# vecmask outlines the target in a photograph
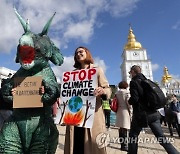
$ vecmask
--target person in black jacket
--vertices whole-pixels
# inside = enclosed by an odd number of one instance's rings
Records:
[[[143,92],[143,88],[141,86],[141,81],[146,79],[146,77],[141,73],[141,69],[140,66],[135,65],[133,66],[132,66],[129,73],[132,79],[131,78],[130,85],[130,94],[131,96],[129,100],[129,104],[132,105],[133,109],[133,113],[130,131],[129,135],[128,154],[137,154],[138,148],[138,137],[143,127],[145,127],[149,126],[159,142],[164,148],[168,154],[177,154],[179,153],[174,147],[166,138],[161,127],[160,120],[160,115],[158,111],[153,111],[146,107],[146,103],[144,100]]]

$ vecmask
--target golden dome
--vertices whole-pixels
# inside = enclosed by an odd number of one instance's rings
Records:
[[[137,43],[136,38],[134,34],[133,35],[133,31],[131,27],[130,27],[129,31],[128,40],[127,44],[124,46],[124,50],[139,49],[143,48],[142,47],[142,46],[138,41]]]
[[[169,75],[167,67],[165,65],[164,70],[164,75],[162,77],[162,82],[165,83],[169,82],[172,78],[172,77],[173,76]]]

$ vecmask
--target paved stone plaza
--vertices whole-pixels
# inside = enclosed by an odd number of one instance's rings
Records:
[[[154,136],[149,128],[146,128],[145,133],[141,133],[140,136],[139,145],[138,154],[166,154],[165,150],[163,148],[160,144],[153,142],[155,141],[155,137]],[[65,126],[58,126],[59,134],[59,143],[56,154],[63,154],[65,134]],[[163,126],[163,129],[166,136],[168,137],[169,141],[173,142],[173,144],[180,152],[180,139],[177,135],[175,131],[174,132],[174,137],[172,137],[169,135],[169,131],[168,131],[167,127]],[[120,145],[121,144],[117,143],[110,142],[110,143],[107,147],[107,154],[126,154],[126,152],[120,151]],[[110,135],[111,140],[114,136],[114,138],[118,137],[118,129],[113,127],[111,127],[111,130],[106,133],[109,133]],[[150,141],[147,140],[151,140],[152,142],[151,144]],[[145,143],[142,142],[146,141],[145,142]]]

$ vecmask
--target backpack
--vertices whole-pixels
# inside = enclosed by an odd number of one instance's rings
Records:
[[[154,82],[149,79],[146,79],[141,81],[141,85],[143,89],[143,100],[145,107],[148,111],[155,111],[160,108],[164,107],[166,103],[166,98],[163,92],[157,84],[157,83]]]
[[[111,103],[110,107],[113,112],[117,112],[118,108],[118,101],[116,95],[115,95]]]

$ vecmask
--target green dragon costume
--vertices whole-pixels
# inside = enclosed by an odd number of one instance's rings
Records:
[[[4,125],[2,130],[0,134],[0,153],[7,154],[55,154],[58,142],[58,138],[59,134],[55,124],[52,117],[52,106],[56,101],[60,93],[60,89],[55,76],[48,62],[50,60],[54,64],[60,66],[63,62],[63,57],[59,50],[50,39],[47,35],[49,27],[55,14],[51,17],[44,27],[40,34],[35,34],[30,31],[29,23],[24,20],[15,9],[15,12],[24,29],[24,33],[20,39],[19,44],[17,48],[17,52],[16,63],[20,63],[21,65],[20,69],[16,72],[9,82],[5,84],[2,88],[3,97],[5,101],[9,103],[13,103],[13,98],[11,92],[12,88],[14,88],[14,78],[17,77],[42,76],[42,84],[44,87],[45,91],[41,99],[42,99],[43,107],[41,108],[20,108],[14,109],[13,114],[10,118]]]

